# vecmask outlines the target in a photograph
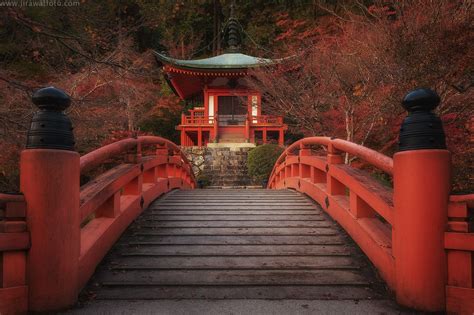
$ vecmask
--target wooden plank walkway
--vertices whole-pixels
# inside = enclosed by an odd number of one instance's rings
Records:
[[[132,224],[101,264],[82,295],[84,299],[118,300],[195,299],[386,299],[383,285],[379,282],[366,258],[347,236],[321,209],[305,196],[290,190],[237,189],[213,190],[175,191],[156,201]]]

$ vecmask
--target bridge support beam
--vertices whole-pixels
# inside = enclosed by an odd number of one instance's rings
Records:
[[[421,89],[408,94],[404,101],[404,106],[410,113],[402,126],[400,137],[400,151],[394,155],[394,201],[393,250],[395,258],[396,283],[395,288],[397,302],[408,307],[425,311],[444,311],[446,306],[447,261],[444,246],[444,235],[447,225],[447,212],[450,189],[450,177],[451,161],[450,152],[445,150],[444,137],[441,122],[431,111],[438,105],[439,99],[435,93],[429,90]]]

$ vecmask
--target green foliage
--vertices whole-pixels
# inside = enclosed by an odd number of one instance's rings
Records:
[[[210,185],[210,180],[207,176],[202,173],[196,178],[198,184],[200,188],[203,188]]]
[[[248,153],[247,164],[250,177],[251,176],[258,181],[262,181],[268,179],[269,176],[277,159],[281,155],[284,150],[283,148],[277,145],[273,144],[264,144],[253,149]]]

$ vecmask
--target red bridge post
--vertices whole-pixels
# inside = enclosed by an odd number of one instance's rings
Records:
[[[26,149],[21,153],[20,170],[21,190],[24,194],[27,205],[27,222],[31,237],[31,247],[28,254],[27,265],[27,276],[29,288],[29,311],[45,311],[65,308],[75,303],[78,295],[78,265],[80,250],[80,232],[79,199],[80,158],[78,153],[74,151],[74,139],[70,120],[62,111],[70,105],[70,97],[60,90],[50,87],[37,91],[33,96],[33,101],[40,110],[33,116],[28,136]]]
[[[394,155],[394,191],[395,221],[393,232],[396,279],[396,296],[398,303],[408,307],[425,311],[443,311],[446,306],[445,288],[447,279],[446,255],[444,248],[444,234],[447,224],[447,210],[450,187],[450,152],[446,150],[445,141],[441,121],[432,111],[439,103],[439,98],[434,91],[426,89],[420,89],[407,94],[402,105],[410,112],[402,125],[400,136],[400,151]]]

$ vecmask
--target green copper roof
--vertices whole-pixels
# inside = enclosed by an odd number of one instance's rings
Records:
[[[260,58],[240,53],[227,53],[208,58],[192,60],[185,60],[172,58],[156,52],[153,52],[159,60],[164,63],[174,65],[182,68],[203,69],[242,69],[274,64],[279,62],[283,59],[272,59]]]

